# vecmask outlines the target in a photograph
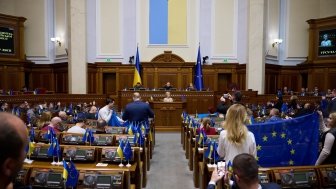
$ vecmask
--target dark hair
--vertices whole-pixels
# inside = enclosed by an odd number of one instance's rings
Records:
[[[236,102],[240,102],[242,99],[242,93],[240,91],[236,91],[234,94],[234,97],[236,98],[234,98]]]
[[[107,126],[107,124],[105,120],[100,119],[100,120],[97,121],[97,128],[101,128]]]
[[[233,164],[232,166],[234,174],[238,174],[236,175],[247,184],[251,184],[255,182],[258,182],[258,165],[256,160],[252,155],[245,153],[244,153],[236,156],[233,160]]]
[[[106,105],[107,105],[114,102],[115,100],[112,98],[107,98],[106,101]]]
[[[7,158],[11,158],[16,159],[20,157],[21,150],[24,144],[24,142],[17,131],[16,130],[11,121],[11,116],[14,116],[7,113],[0,113],[0,121],[1,119],[0,126],[0,147],[1,151],[0,156],[0,166],[2,166],[4,162]]]

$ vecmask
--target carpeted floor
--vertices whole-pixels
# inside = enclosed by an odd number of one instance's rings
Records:
[[[153,153],[153,157],[150,162],[151,164],[150,170],[147,174],[147,184],[146,189],[194,189],[192,173],[188,168],[188,163],[181,145],[180,140],[180,133],[176,132],[177,133],[156,133],[156,143],[155,148]]]

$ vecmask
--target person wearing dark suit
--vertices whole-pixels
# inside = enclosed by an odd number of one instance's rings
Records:
[[[122,119],[126,121],[127,120],[133,122],[137,122],[146,121],[149,119],[147,118],[152,118],[154,117],[154,113],[148,103],[144,102],[141,101],[141,97],[139,93],[137,92],[136,91],[133,95],[133,102],[130,103],[126,105],[124,112],[122,116]]]
[[[140,90],[142,87],[143,89],[143,87],[140,82],[137,82],[136,85],[133,86],[134,90]]]
[[[171,90],[173,87],[170,82],[168,82],[162,87],[166,90]]]
[[[237,155],[233,160],[232,169],[232,176],[233,180],[232,184],[230,188],[233,189],[239,189],[237,188],[246,189],[278,189],[282,188],[278,185],[274,183],[263,184],[259,184],[258,173],[258,165],[256,160],[252,155],[245,153]],[[212,174],[211,179],[207,187],[207,189],[215,189],[216,183],[216,182],[220,180],[224,177],[224,183],[225,181],[228,185],[229,183],[229,176],[228,172],[224,170],[224,172],[218,171],[215,167],[215,169]]]

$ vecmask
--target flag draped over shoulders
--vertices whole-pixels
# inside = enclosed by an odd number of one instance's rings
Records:
[[[201,60],[200,45],[198,49],[197,61],[195,71],[195,75],[194,82],[195,88],[199,91],[201,91],[203,88],[203,78],[202,69]]]
[[[297,166],[314,165],[318,155],[319,129],[319,121],[317,113],[313,113],[308,115],[292,119],[282,121],[259,124],[253,124],[248,127],[255,137],[257,148],[257,156],[256,158],[259,164],[263,167]]]
[[[135,61],[135,66],[134,75],[133,86],[135,86],[138,82],[141,83],[143,82],[141,82],[140,69],[140,64],[139,55],[138,46],[137,49]]]

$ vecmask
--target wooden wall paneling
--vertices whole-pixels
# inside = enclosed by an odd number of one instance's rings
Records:
[[[87,66],[88,73],[88,77],[87,90],[88,94],[96,94],[97,92],[97,85],[98,87],[97,78],[97,68],[95,64],[92,64],[88,63]]]
[[[151,89],[153,89],[155,85],[154,78],[154,73],[147,73],[145,77],[144,76],[143,87]]]
[[[188,85],[189,87],[189,83],[194,83],[193,79],[191,79],[190,74],[186,73],[182,73],[181,76],[181,83],[182,89],[186,89],[187,87]]]
[[[0,66],[0,89],[6,90],[7,89],[6,86],[6,82],[7,84],[6,80],[7,82],[5,71],[5,66]]]
[[[326,76],[328,77],[327,81],[328,79],[328,85],[326,89],[336,89],[336,73],[330,73]]]
[[[103,73],[103,93],[106,94],[116,94],[116,73]]]
[[[134,73],[119,73],[119,79],[120,87],[123,89],[127,88],[125,89],[131,88],[133,87]]]
[[[164,69],[165,68],[162,68],[158,69],[158,87],[162,87],[163,86],[169,81],[173,87],[177,88],[181,88],[181,86],[178,86],[178,73],[176,73],[176,69],[172,68],[168,68]]]
[[[204,89],[214,91],[215,88],[217,88],[217,79],[216,81],[217,77],[217,74],[213,72],[212,73],[211,70],[206,70],[204,71],[203,72],[203,85]],[[207,71],[211,71],[209,72]]]

